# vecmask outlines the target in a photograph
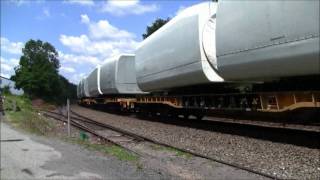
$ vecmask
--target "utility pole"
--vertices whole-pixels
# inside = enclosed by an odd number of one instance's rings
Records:
[[[71,134],[70,129],[70,103],[68,98],[67,101],[67,121],[68,125],[67,123],[68,132],[68,136],[69,138]]]

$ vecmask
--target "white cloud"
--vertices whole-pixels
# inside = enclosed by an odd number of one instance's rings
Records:
[[[92,56],[94,55],[99,57],[99,59],[104,59],[117,54],[124,53],[131,53],[135,50],[139,43],[139,42],[135,41],[135,35],[125,30],[122,30],[116,27],[111,25],[107,20],[101,20],[97,22],[91,22],[89,17],[84,13],[81,17],[81,21],[88,26],[89,36],[83,34],[79,36],[68,36],[64,34],[60,35],[60,42],[64,45],[70,48],[73,52],[84,55],[88,56]]]
[[[43,20],[47,18],[50,18],[51,16],[50,10],[47,8],[43,8],[42,10],[42,14],[39,15],[34,18],[38,20]]]
[[[10,78],[9,77],[14,74],[14,67],[18,66],[19,64],[19,60],[14,58],[7,59],[2,57],[1,58],[1,73],[6,74],[5,78],[6,77]]]
[[[43,11],[44,16],[46,17],[50,17],[51,15],[49,9],[44,8]]]
[[[8,3],[13,3],[18,6],[25,5],[25,4],[38,3],[42,3],[46,0],[31,0],[33,1],[29,0],[5,0],[1,1],[1,3],[5,3],[10,2]]]
[[[86,48],[90,48],[85,46],[88,44],[90,40],[89,39],[86,35],[76,36],[71,36],[63,35],[64,34],[60,35],[60,42],[64,45],[68,47],[73,51],[78,52],[83,52]]]
[[[61,35],[60,38],[60,42],[64,45],[70,48],[73,52],[90,55],[98,55],[104,58],[110,56],[110,54],[114,54],[116,52],[129,53],[133,52],[138,45],[138,42],[132,39],[120,39],[122,38],[115,40],[101,40],[93,41],[88,38],[89,37],[85,35],[77,36],[73,36]]]
[[[61,66],[59,70],[60,70],[60,74],[61,74],[65,77],[71,82],[77,84],[81,78],[79,77],[83,77],[92,70],[92,68],[96,67],[97,65],[103,63],[97,57],[93,56],[83,55],[79,55],[75,54],[65,53],[61,51],[58,51],[59,55],[59,58]]]
[[[70,48],[73,52],[89,55],[97,55],[107,53],[109,53],[112,48],[112,47],[110,44],[103,41],[97,41],[93,42],[89,39],[87,35],[73,36],[61,35],[60,38],[60,42],[64,45]]]
[[[6,64],[10,66],[12,70],[16,65],[17,67],[19,64],[19,59],[12,58],[8,59],[1,57],[1,65]]]
[[[81,79],[85,77],[85,73],[76,73],[72,75],[70,79],[70,81],[74,83],[74,84],[78,84]]]
[[[86,24],[91,22],[90,21],[90,20],[87,14],[81,14],[81,22]]]
[[[87,64],[91,65],[96,66],[96,65],[101,63],[97,57],[91,56],[82,55],[66,54],[60,51],[59,52],[59,59],[60,59],[62,63],[67,64],[65,63],[74,64]]]
[[[101,20],[97,22],[91,22],[89,17],[85,14],[82,14],[81,17],[81,22],[87,25],[89,29],[89,33],[92,38],[100,39],[103,38],[112,38],[116,39],[123,38],[134,38],[135,36],[134,34],[130,33],[127,31],[118,29],[117,27],[113,26],[106,20]]]
[[[11,76],[11,75],[4,73],[1,72],[1,76],[9,79]]]
[[[121,16],[129,14],[137,14],[135,15],[143,14],[149,12],[154,12],[158,10],[159,9],[157,5],[155,4],[151,4],[149,5],[140,3],[140,1],[138,0],[108,0],[107,2],[103,4],[103,6],[101,10],[102,12],[106,12],[116,16]]]
[[[93,6],[95,4],[93,0],[65,0],[64,2],[72,4],[76,4],[86,6]]]
[[[19,55],[22,54],[22,49],[24,45],[22,42],[12,42],[7,39],[8,38],[2,37],[1,38],[1,51],[7,52],[7,53]]]
[[[51,14],[49,9],[47,8],[43,8],[42,11],[42,13],[34,18],[37,20],[44,20],[51,17]]]
[[[10,0],[10,2],[12,2],[16,4],[18,6],[23,5],[21,4],[25,4],[29,1],[23,0]]]
[[[133,53],[137,46],[138,46],[139,42],[135,40],[136,36],[132,33],[125,30],[120,29],[112,25],[106,20],[102,20],[95,22],[91,21],[88,15],[82,13],[81,18],[81,22],[86,25],[88,29],[88,33],[77,36],[61,34],[59,39],[62,44],[71,50],[71,53],[67,53],[59,51],[59,57],[62,67],[72,67],[76,72],[67,72],[67,69],[62,68],[61,71],[70,81],[74,83],[78,83],[80,79],[92,71],[92,69],[98,65],[101,65],[105,62],[118,56],[123,53]]]
[[[139,2],[139,0],[110,0],[107,2],[113,6],[118,7],[131,7],[138,4]]]
[[[75,69],[71,67],[62,66],[61,68],[60,66],[60,70],[66,73],[74,73],[75,71]]]
[[[12,70],[12,67],[7,64],[1,64],[1,71],[8,71]]]

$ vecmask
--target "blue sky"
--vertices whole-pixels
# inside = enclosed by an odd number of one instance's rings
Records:
[[[135,49],[142,40],[142,35],[145,31],[147,25],[151,24],[158,17],[162,18],[173,17],[181,10],[187,7],[200,2],[200,0],[179,0],[173,1],[167,0],[151,1],[127,0],[98,1],[92,0],[34,0],[30,1],[26,0],[1,0],[1,76],[10,77],[14,72],[13,68],[18,65],[24,43],[30,39],[39,39],[50,43],[58,50],[61,67],[58,71],[72,82],[77,83],[83,77],[90,73],[94,67],[117,56],[122,53],[133,53]]]

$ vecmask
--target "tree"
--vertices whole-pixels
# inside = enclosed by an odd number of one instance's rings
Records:
[[[77,93],[76,90],[77,86],[76,85],[71,83],[64,77],[60,75],[58,76],[60,76],[60,80],[62,92],[59,97],[59,100],[64,101],[68,98],[72,100],[72,99],[76,99],[77,98],[76,93]]]
[[[158,18],[149,26],[147,26],[146,31],[147,32],[142,35],[143,37],[143,39],[145,39],[151,35],[153,33],[163,26],[165,24],[170,21],[170,18],[164,19]]]
[[[55,100],[58,95],[62,92],[61,87],[60,77],[58,71],[60,64],[58,58],[58,54],[54,47],[50,43],[39,40],[36,41],[31,39],[27,42],[22,50],[23,54],[20,58],[19,65],[15,69],[15,74],[9,79],[15,81],[15,85],[18,89],[22,88],[26,94],[33,98],[36,97],[42,98],[46,100]]]
[[[2,89],[1,87],[0,90],[1,94],[11,94],[10,87],[9,85],[5,85]]]

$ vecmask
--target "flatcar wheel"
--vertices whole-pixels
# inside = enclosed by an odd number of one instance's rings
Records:
[[[178,113],[174,111],[170,112],[170,113],[169,117],[173,119],[179,119],[179,113]]]
[[[160,113],[160,117],[161,119],[165,119],[169,117],[169,114],[163,113],[164,112]]]
[[[140,108],[138,113],[140,117],[144,117],[142,118],[148,117],[149,112],[142,108]]]
[[[204,116],[205,115],[196,115],[197,120],[202,120]]]

